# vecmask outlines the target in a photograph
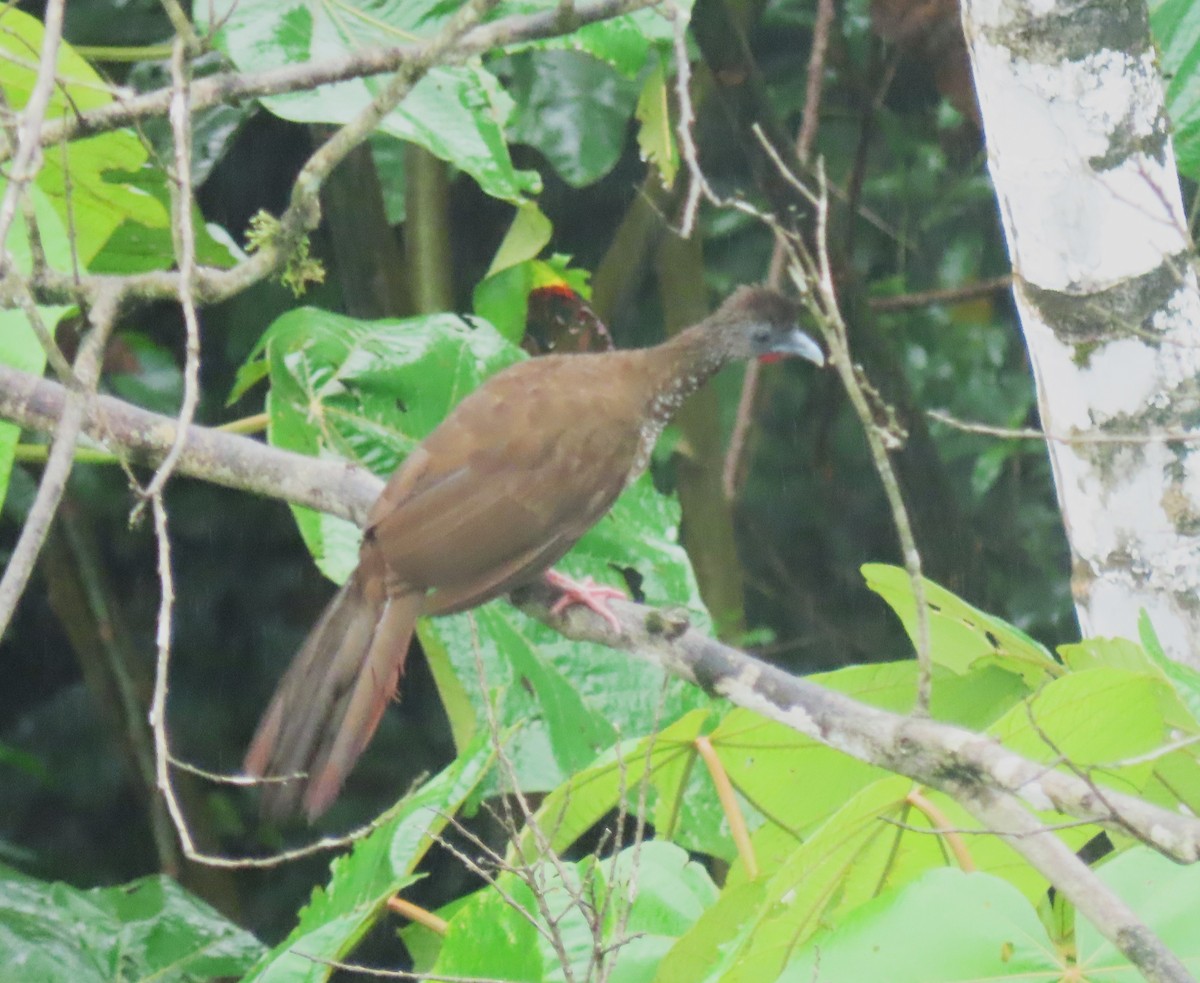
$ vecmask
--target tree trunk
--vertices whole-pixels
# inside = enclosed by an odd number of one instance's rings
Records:
[[[988,146],[988,157],[1013,267],[1015,296],[1034,372],[1040,411],[1072,555],[1072,588],[1083,635],[1136,637],[1139,612],[1145,608],[1169,656],[1200,666],[1200,458],[1191,454],[1192,444],[1178,439],[1196,418],[1200,367],[1200,295],[1191,265],[1190,244],[1145,6],[1109,0],[1081,8],[1060,3],[1036,6],[963,0],[963,17]]]

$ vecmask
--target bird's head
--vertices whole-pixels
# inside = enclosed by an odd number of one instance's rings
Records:
[[[742,286],[727,298],[710,319],[727,346],[727,355],[733,359],[757,359],[768,362],[792,356],[801,357],[822,366],[826,358],[818,344],[798,327],[799,308],[795,302],[774,290],[761,286]]]

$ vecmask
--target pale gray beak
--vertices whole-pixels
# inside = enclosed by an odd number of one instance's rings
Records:
[[[826,360],[822,349],[809,335],[797,328],[793,328],[789,333],[786,340],[785,346],[781,346],[780,350],[788,354],[800,357],[810,361],[819,366],[823,366]]]

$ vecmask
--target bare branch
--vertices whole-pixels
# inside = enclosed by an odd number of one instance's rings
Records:
[[[631,653],[666,668],[670,673],[851,756],[961,798],[966,775],[981,787],[1016,796],[1035,809],[1058,811],[1136,836],[1154,848],[1180,862],[1200,861],[1200,820],[1166,810],[1129,795],[1105,789],[1105,802],[1099,801],[1092,786],[1075,775],[1055,770],[1016,754],[990,738],[953,725],[877,709],[772,666],[700,633],[673,613],[615,600],[610,605],[623,627],[619,634],[593,613],[576,607],[551,615],[555,592],[538,584],[521,591],[512,599],[526,612],[569,638],[596,642]]]
[[[362,523],[383,482],[365,469],[344,460],[319,460],[272,448],[250,438],[202,427],[190,426],[177,463],[177,472],[219,485],[301,505]],[[173,446],[178,427],[172,418],[152,413],[110,396],[94,396],[83,405],[82,432],[120,457],[153,466],[161,462]],[[0,366],[0,416],[31,430],[54,433],[68,396],[67,390],[59,384],[7,366]]]
[[[192,91],[192,110],[201,110],[216,105],[310,89],[336,82],[395,72],[407,63],[427,61],[433,41],[404,45],[372,48],[337,57],[250,74],[234,72],[210,76],[195,82]],[[440,64],[459,64],[495,48],[568,33],[586,25],[657,5],[662,0],[592,0],[530,14],[510,16],[469,30],[438,59]],[[119,128],[149,117],[166,115],[173,92],[170,86],[149,93],[130,96],[124,89],[115,93],[117,100],[108,105],[47,123],[39,137],[43,146]],[[12,157],[11,149],[0,148],[0,164]]]
[[[72,371],[81,383],[81,390],[67,390],[57,387],[64,396],[44,430],[55,433],[52,446],[36,496],[0,582],[0,636],[6,631],[19,600],[24,591],[64,491],[73,461],[75,444],[87,413],[87,408],[100,376],[104,349],[115,318],[118,297],[115,293],[102,295],[89,313],[91,327],[80,348]]]

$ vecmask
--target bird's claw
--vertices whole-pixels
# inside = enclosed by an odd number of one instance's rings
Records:
[[[622,631],[622,626],[616,615],[605,602],[614,599],[626,599],[627,595],[623,591],[597,582],[590,576],[578,581],[552,570],[544,574],[547,584],[560,592],[560,597],[555,601],[550,610],[550,614],[557,615],[569,607],[578,604],[585,606],[603,618],[610,627],[619,635]]]

